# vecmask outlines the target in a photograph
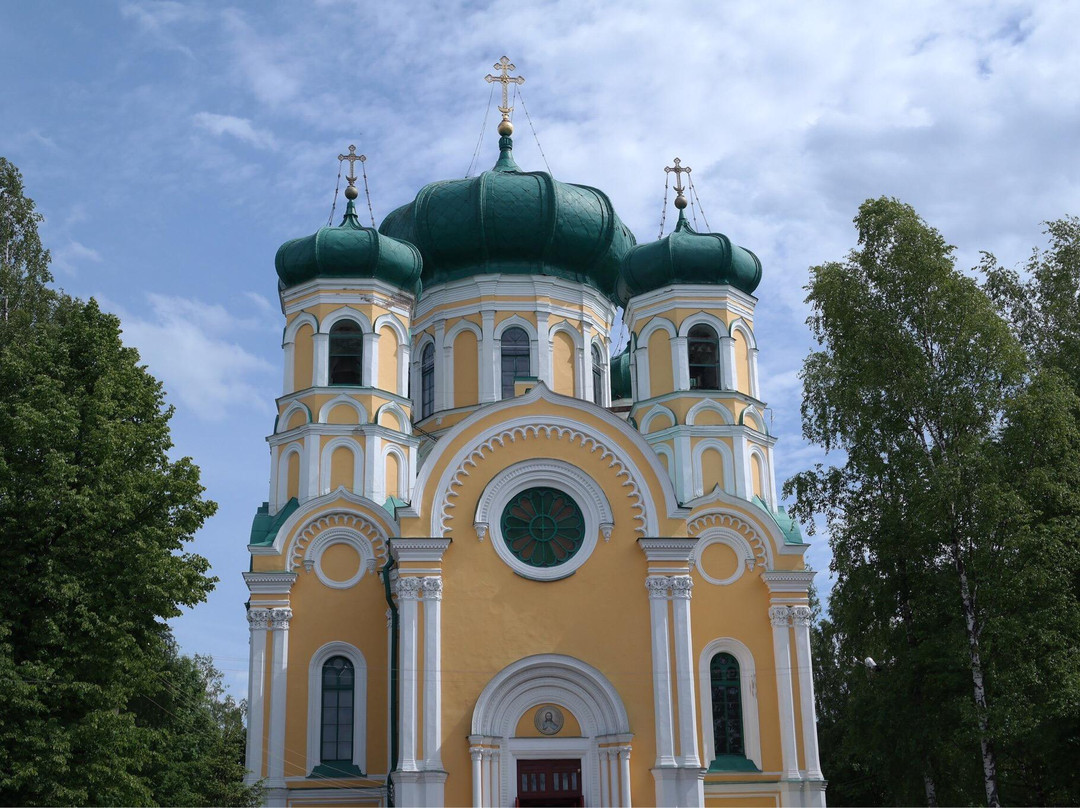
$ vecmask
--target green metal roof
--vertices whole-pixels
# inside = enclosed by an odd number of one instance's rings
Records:
[[[268,546],[272,545],[280,528],[298,507],[298,500],[294,497],[289,500],[284,507],[273,516],[269,516],[269,503],[265,502],[259,507],[253,521],[250,536],[249,545],[262,546]]]
[[[375,229],[362,226],[359,222],[353,201],[349,199],[344,217],[339,226],[320,228],[315,234],[287,241],[277,250],[275,265],[283,287],[287,288],[318,277],[351,278],[377,278],[414,294],[418,293],[422,262],[421,256],[414,246],[381,234]]]
[[[632,398],[632,387],[630,371],[630,347],[629,343],[622,352],[610,360],[610,377],[611,399],[613,401]]]
[[[556,181],[548,172],[523,172],[513,159],[511,137],[500,138],[500,157],[492,169],[471,178],[434,182],[421,189],[414,201],[390,213],[380,226],[380,233],[414,244],[423,256],[423,282],[425,286],[482,274],[497,273],[547,275],[590,284],[609,297],[614,293],[620,262],[636,242],[632,234],[618,218],[608,197],[599,189]]]
[[[762,270],[760,261],[754,253],[731,243],[727,236],[719,233],[698,233],[694,231],[680,209],[678,222],[674,231],[658,241],[639,245],[629,251],[622,263],[616,289],[617,302],[624,306],[631,297],[674,284],[728,284],[750,295],[760,282]]]
[[[785,506],[780,506],[776,511],[772,511],[764,500],[755,495],[752,499],[753,503],[770,516],[784,535],[785,544],[792,545],[801,545],[805,543],[803,539],[800,526],[797,521],[788,514]]]

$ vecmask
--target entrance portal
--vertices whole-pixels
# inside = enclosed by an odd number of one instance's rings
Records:
[[[581,759],[557,759],[547,760],[523,759],[517,761],[517,786],[518,796],[515,804],[524,808],[530,808],[534,806],[571,807],[583,806],[583,800],[581,770]]]

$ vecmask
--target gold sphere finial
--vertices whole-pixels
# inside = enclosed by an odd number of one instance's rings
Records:
[[[688,204],[687,198],[680,193],[675,197],[674,204],[677,209],[682,210],[686,208]]]
[[[504,118],[499,124],[497,128],[498,133],[502,136],[510,136],[513,132],[513,126],[510,120]]]
[[[345,189],[344,194],[348,200],[355,200],[358,196],[358,189],[354,185],[350,185]]]

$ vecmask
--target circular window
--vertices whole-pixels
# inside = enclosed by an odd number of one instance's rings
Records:
[[[581,549],[586,535],[584,517],[577,503],[562,491],[547,487],[535,487],[524,490],[512,498],[503,509],[500,525],[503,540],[513,555],[522,562],[532,567],[545,568],[556,567],[568,561]]]

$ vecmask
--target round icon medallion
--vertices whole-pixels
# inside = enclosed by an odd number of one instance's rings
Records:
[[[546,735],[554,735],[560,732],[564,724],[564,718],[563,714],[559,708],[552,706],[543,706],[537,710],[534,716],[534,725],[541,734]]]

